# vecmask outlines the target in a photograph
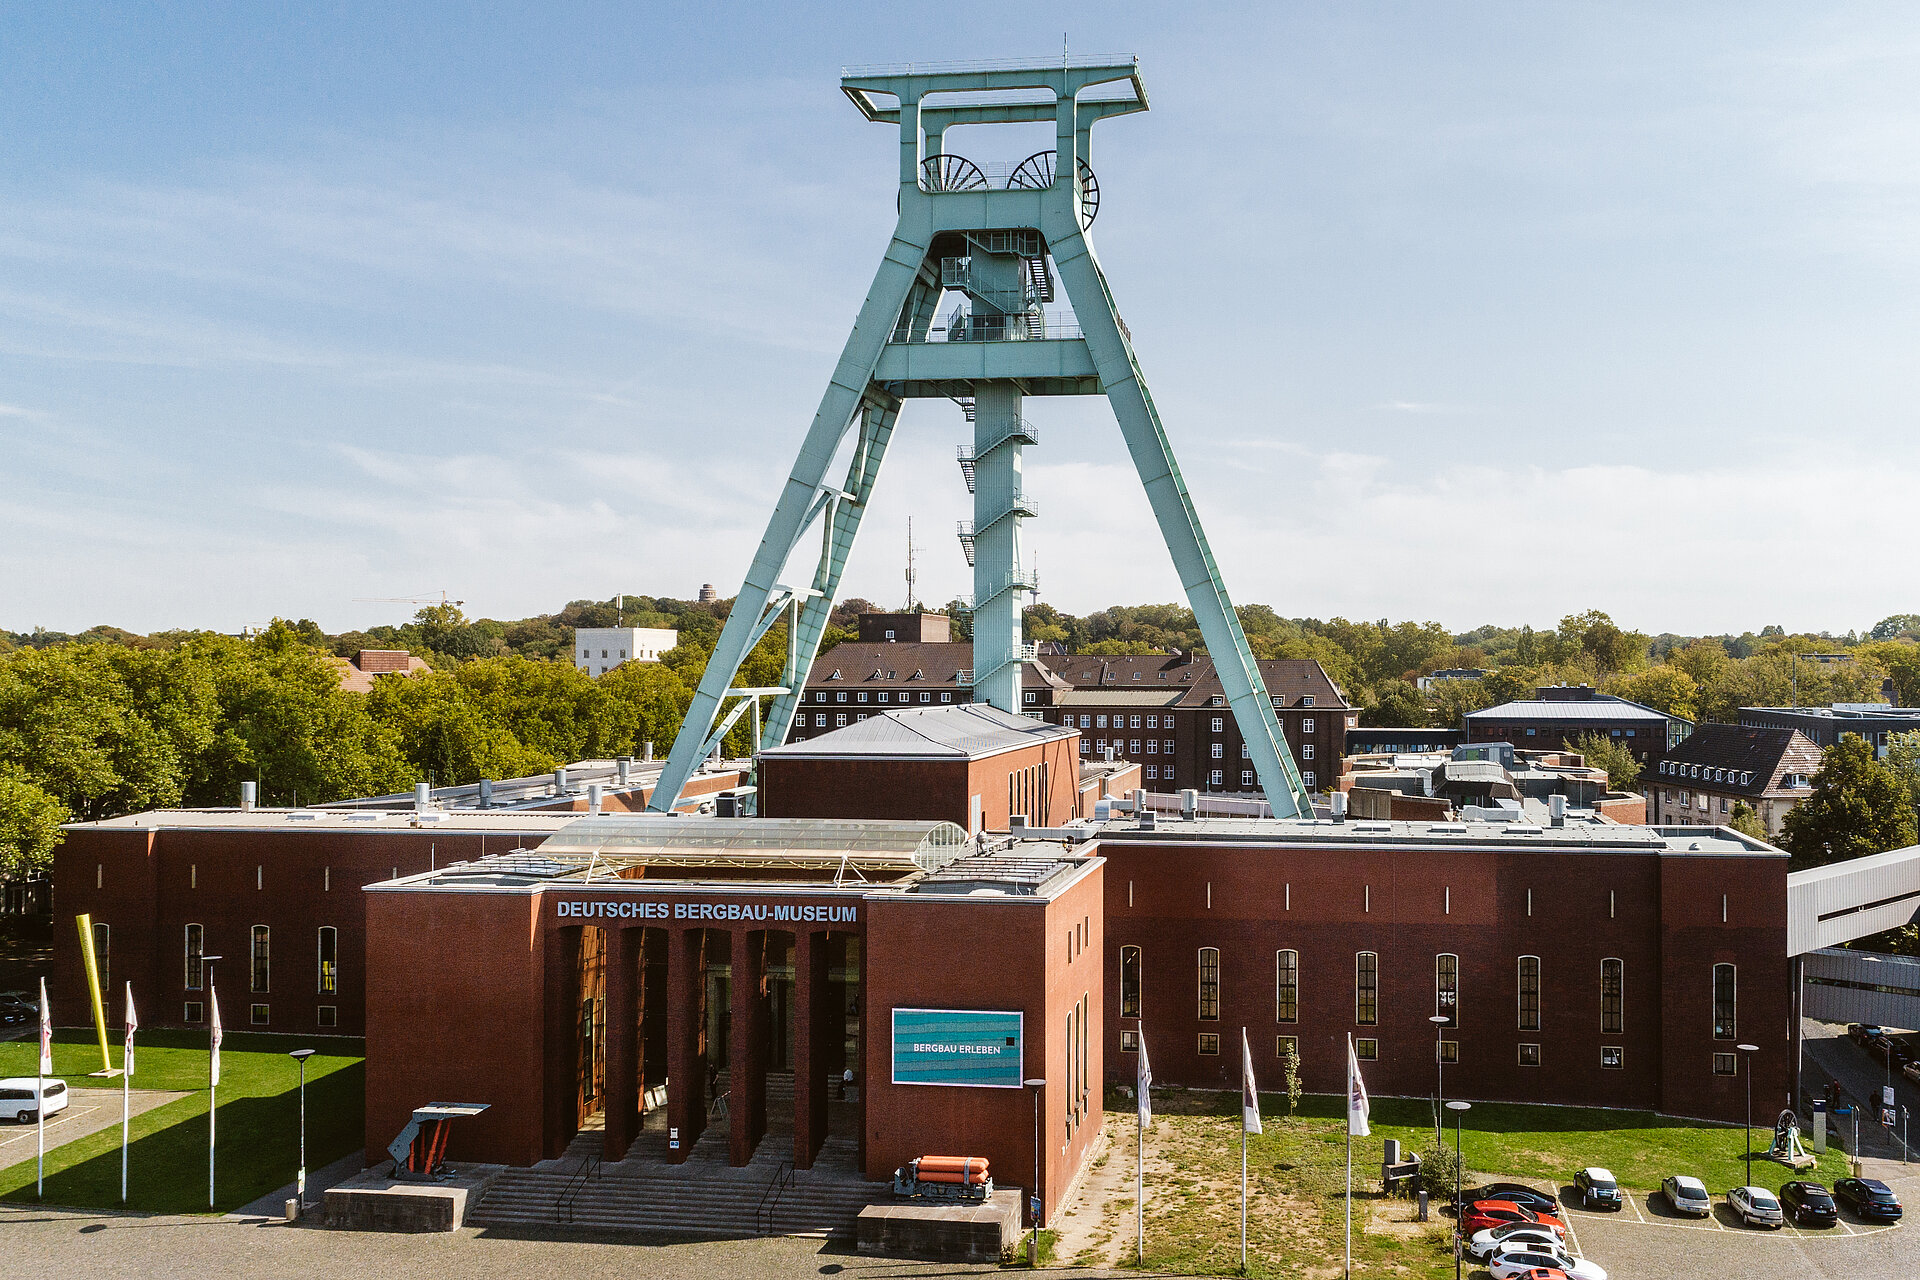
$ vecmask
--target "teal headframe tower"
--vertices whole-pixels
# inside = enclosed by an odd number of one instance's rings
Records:
[[[898,222],[651,799],[653,810],[671,809],[687,779],[743,714],[769,698],[762,743],[784,742],[904,399],[941,398],[958,402],[972,424],[972,442],[959,448],[960,466],[973,492],[974,519],[958,530],[973,567],[973,697],[1015,714],[1022,712],[1023,667],[1035,654],[1023,641],[1022,612],[1038,585],[1023,553],[1022,527],[1039,509],[1022,481],[1023,454],[1041,439],[1023,407],[1028,397],[1106,395],[1205,641],[1260,782],[1277,816],[1311,813],[1310,804],[1227,592],[1089,234],[1100,200],[1090,147],[1093,124],[1149,107],[1136,59],[1063,59],[1057,62],[932,64],[847,69],[841,88],[869,121],[897,126],[899,134]],[[1050,122],[1055,145],[1004,169],[984,168],[943,148],[947,131],[958,126]],[[780,685],[753,689],[732,687],[744,658],[784,616],[789,625],[785,671]],[[818,558],[793,555],[817,528]],[[1071,305],[1071,319],[1050,308],[1059,291]],[[809,570],[805,586],[781,581]]]

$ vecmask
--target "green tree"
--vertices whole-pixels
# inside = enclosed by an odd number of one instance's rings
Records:
[[[1876,641],[1885,641],[1905,637],[1920,637],[1920,614],[1894,614],[1883,619],[1870,630],[1869,638]]]
[[[1584,613],[1562,618],[1557,633],[1562,646],[1570,656],[1576,655],[1591,671],[1597,681],[1603,682],[1613,674],[1643,665],[1649,644],[1648,637],[1636,632],[1623,631],[1605,612],[1590,610]]]
[[[1822,767],[1814,778],[1813,794],[1789,812],[1784,824],[1782,844],[1792,855],[1795,868],[1819,866],[1915,844],[1915,819],[1906,784],[1875,757],[1873,748],[1858,735],[1848,734],[1824,751]]]
[[[1864,646],[1863,653],[1877,663],[1893,679],[1895,699],[1900,706],[1920,706],[1920,646],[1909,640],[1896,640]]]
[[[1736,801],[1727,825],[1736,831],[1755,839],[1771,843],[1771,837],[1757,812],[1743,801]]]
[[[1608,692],[1690,721],[1699,719],[1698,697],[1700,691],[1693,679],[1682,669],[1667,664],[1615,678],[1608,686]]]
[[[53,852],[61,837],[60,826],[71,817],[67,807],[36,784],[15,766],[0,766],[0,879],[21,878],[44,873],[50,868]]]
[[[1403,681],[1389,681],[1379,692],[1375,702],[1362,708],[1363,721],[1369,727],[1428,727],[1428,708],[1418,692],[1411,684]]]
[[[1607,772],[1609,789],[1616,792],[1632,792],[1643,767],[1621,743],[1604,734],[1588,733],[1564,744],[1566,749],[1581,754],[1588,766],[1603,769]]]

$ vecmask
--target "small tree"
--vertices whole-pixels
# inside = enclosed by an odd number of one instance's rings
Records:
[[[1422,1153],[1418,1187],[1427,1191],[1431,1200],[1449,1200],[1453,1197],[1460,1174],[1459,1165],[1452,1146],[1442,1142],[1434,1151]]]
[[[1297,1114],[1298,1106],[1303,1090],[1299,1072],[1299,1059],[1297,1051],[1293,1043],[1289,1042],[1282,1058],[1283,1078],[1286,1093],[1289,1103],[1289,1116]]]
[[[1608,776],[1608,786],[1611,791],[1628,792],[1632,790],[1641,772],[1641,765],[1624,746],[1604,734],[1589,733],[1563,745],[1570,751],[1581,753],[1589,767],[1604,769]]]
[[[1915,818],[1905,783],[1875,757],[1874,749],[1857,734],[1845,734],[1840,741],[1824,751],[1821,770],[1814,776],[1814,793],[1788,814],[1783,827],[1783,846],[1792,854],[1795,867],[1819,866],[1915,844]]]
[[[1736,801],[1728,825],[1737,832],[1765,842],[1771,839],[1764,823],[1754,809],[1743,801]]]

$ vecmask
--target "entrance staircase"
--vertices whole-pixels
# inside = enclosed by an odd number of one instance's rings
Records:
[[[577,1228],[658,1233],[713,1238],[740,1238],[771,1235],[851,1236],[860,1210],[891,1199],[890,1184],[867,1182],[859,1172],[857,1142],[851,1137],[827,1137],[811,1169],[791,1169],[792,1138],[790,1122],[769,1129],[746,1167],[730,1167],[726,1118],[712,1120],[683,1164],[669,1164],[664,1112],[655,1112],[623,1160],[598,1164],[604,1135],[598,1126],[580,1131],[561,1158],[501,1173],[466,1217],[466,1224],[482,1228],[569,1225]],[[769,1123],[791,1116],[791,1077],[768,1075]]]

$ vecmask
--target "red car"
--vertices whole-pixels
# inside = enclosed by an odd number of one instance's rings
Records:
[[[1531,1269],[1515,1279],[1517,1280],[1569,1280],[1566,1272],[1556,1268],[1541,1267]]]
[[[1480,1231],[1507,1223],[1524,1223],[1549,1227],[1564,1233],[1566,1224],[1557,1216],[1529,1210],[1511,1202],[1495,1201],[1483,1201],[1469,1207],[1459,1229],[1467,1238]]]

